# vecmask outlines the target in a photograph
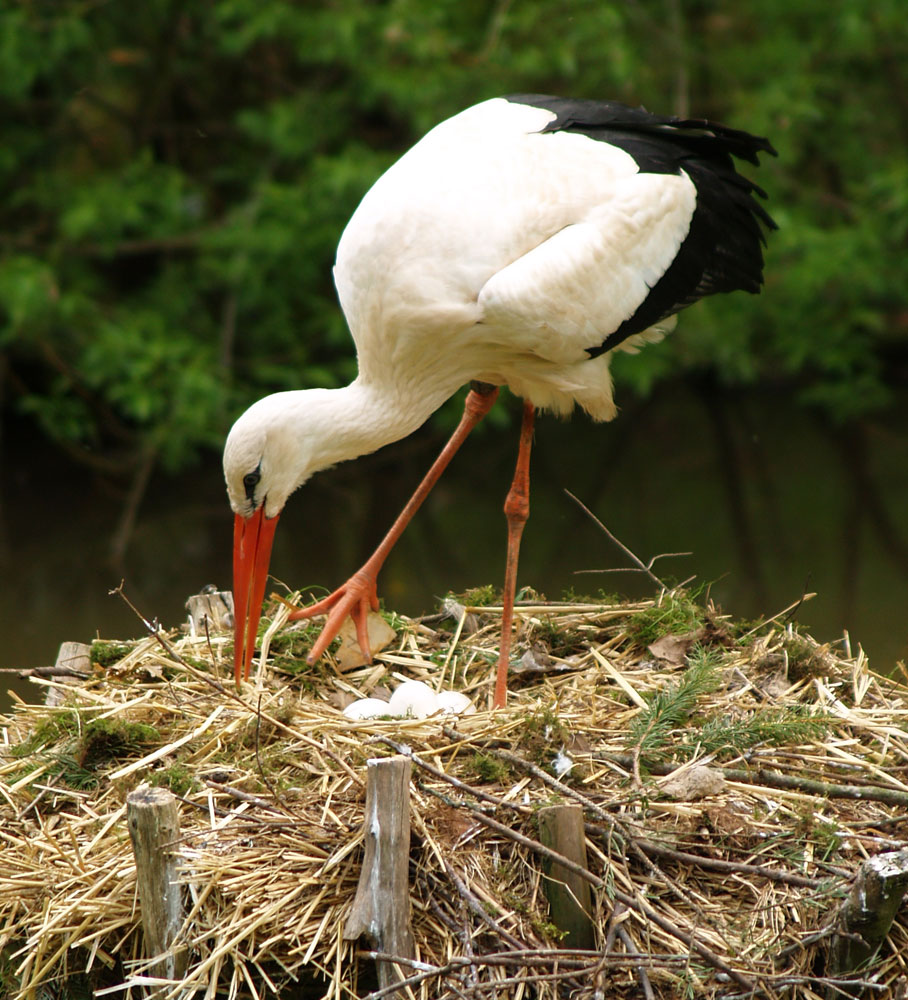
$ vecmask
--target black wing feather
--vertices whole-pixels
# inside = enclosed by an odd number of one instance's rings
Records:
[[[735,169],[734,158],[758,165],[758,153],[777,154],[768,139],[702,119],[685,119],[655,115],[642,108],[632,108],[619,103],[569,99],[531,94],[508,96],[509,101],[543,108],[557,115],[541,132],[570,131],[617,146],[633,157],[641,172],[676,174],[685,172],[696,187],[696,207],[688,232],[672,264],[651,289],[636,311],[599,345],[587,349],[591,357],[612,349],[629,337],[644,330],[707,295],[738,290],[758,293],[763,281],[764,231],[778,228],[756,197],[767,197],[762,189]]]

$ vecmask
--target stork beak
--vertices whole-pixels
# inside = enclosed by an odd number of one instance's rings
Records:
[[[235,678],[237,685],[249,675],[251,662],[256,644],[257,632],[265,589],[274,535],[279,515],[269,518],[264,516],[264,503],[248,518],[235,514],[233,561],[233,579],[235,646],[234,650],[235,666]]]

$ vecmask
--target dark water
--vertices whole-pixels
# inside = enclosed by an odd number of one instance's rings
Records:
[[[571,490],[643,559],[662,552],[691,551],[691,556],[657,562],[656,571],[679,580],[695,575],[720,605],[737,617],[771,616],[809,590],[819,594],[797,614],[819,640],[837,640],[846,627],[879,672],[889,672],[908,650],[908,514],[902,501],[908,487],[908,414],[857,437],[830,430],[780,397],[764,394],[736,397],[679,386],[644,404],[628,400],[615,423],[596,426],[581,416],[568,423],[540,417],[533,456],[532,510],[521,554],[520,582],[556,599],[570,586],[578,592],[617,591],[633,596],[652,592],[649,583],[631,574],[579,575],[575,571],[627,565],[626,560],[563,492]],[[3,582],[0,591],[0,666],[52,664],[61,641],[136,637],[143,627],[120,599],[107,594],[120,581],[143,614],[170,626],[183,620],[185,598],[210,582],[229,588],[232,520],[223,490],[218,454],[177,478],[155,477],[141,507],[128,551],[119,566],[110,563],[110,539],[122,511],[123,497],[12,424],[5,435],[2,489]],[[378,585],[387,607],[413,614],[431,610],[445,592],[502,580],[505,534],[501,506],[512,473],[517,433],[517,403],[510,399],[511,426],[482,428],[465,446],[388,561]],[[359,565],[384,532],[441,443],[439,432],[428,426],[406,441],[320,475],[290,500],[278,530],[272,566],[273,575],[293,586],[335,586]]]

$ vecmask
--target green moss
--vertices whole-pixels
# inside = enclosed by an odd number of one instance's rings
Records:
[[[271,637],[269,653],[272,668],[277,669],[294,677],[309,677],[319,670],[319,665],[311,666],[305,661],[322,628],[322,622],[307,621],[300,627],[296,627],[291,630],[280,630]],[[334,640],[331,648],[336,648],[339,640]]]
[[[31,770],[50,764],[42,777],[79,789],[97,788],[101,771],[107,763],[143,753],[148,747],[160,743],[160,735],[154,727],[143,723],[124,722],[110,719],[83,720],[78,711],[57,713],[45,719],[37,726],[28,739],[12,750],[17,757],[29,758],[28,769],[23,771],[23,777]]]
[[[510,776],[510,770],[506,763],[494,756],[477,752],[467,761],[467,769],[476,779],[484,783],[502,783],[508,780]]]
[[[282,760],[285,755],[285,733],[281,726],[265,719],[258,721],[250,719],[249,723],[243,728],[241,742],[244,747],[254,749],[257,745],[260,759],[264,761],[273,759]],[[291,715],[285,711],[282,718],[275,717],[276,721],[287,725]]]
[[[815,677],[823,676],[828,670],[822,650],[796,633],[792,633],[782,644],[784,650],[787,656],[788,667],[787,674],[789,681],[794,682]]]
[[[753,644],[763,633],[767,623],[763,617],[755,619],[738,619],[729,624],[730,633],[739,647],[745,648]]]
[[[42,748],[57,743],[62,739],[74,737],[81,731],[81,719],[78,711],[66,711],[56,713],[45,718],[37,725],[28,737],[19,744],[11,748],[12,755],[16,757],[24,757],[32,755]]]
[[[448,595],[461,604],[470,607],[481,607],[495,605],[500,602],[500,595],[492,584],[488,585],[472,588],[459,595],[454,594]]]
[[[623,600],[617,594],[600,589],[593,595],[582,593],[577,593],[572,586],[562,591],[561,600],[564,602],[574,604],[597,604],[608,607],[614,607],[622,604]]]
[[[152,772],[147,778],[149,785],[167,788],[176,795],[184,796],[196,786],[196,780],[192,771],[183,764],[177,763],[167,768]]]
[[[696,631],[704,625],[704,611],[697,604],[692,595],[685,591],[679,590],[666,593],[658,604],[632,615],[627,623],[627,632],[639,646],[644,647],[665,636],[672,635],[683,635]]]
[[[286,630],[280,630],[271,637],[270,646],[270,653],[274,656],[281,656],[304,659],[311,647],[313,640],[320,630],[315,627],[315,623],[307,622],[306,627],[300,629]]]
[[[512,891],[508,890],[501,893],[502,900],[508,908],[521,915],[525,915],[529,912],[529,908],[525,899]]]
[[[532,639],[543,642],[550,653],[556,656],[565,657],[586,647],[590,640],[590,634],[574,629],[560,627],[557,616],[541,618],[532,630]]]
[[[142,753],[148,747],[161,742],[160,734],[155,727],[143,723],[122,721],[113,719],[97,719],[88,723],[84,729],[75,756],[79,766],[90,770],[94,770],[112,761],[118,761],[124,758]]]
[[[110,641],[94,640],[90,648],[90,657],[92,662],[104,667],[110,666],[118,662],[132,650],[133,646],[125,643]]]
[[[528,757],[538,765],[547,765],[559,750],[570,740],[570,730],[555,713],[554,709],[548,706],[541,706],[531,715],[527,716],[520,729],[518,743]]]
[[[381,607],[379,613],[388,626],[396,631],[401,631],[407,627],[402,616],[395,611],[389,611]]]
[[[567,937],[569,931],[560,930],[554,923],[540,918],[531,919],[531,925],[538,935],[546,940],[553,941],[560,941]]]

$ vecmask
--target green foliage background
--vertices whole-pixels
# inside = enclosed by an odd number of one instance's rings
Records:
[[[0,6],[0,342],[4,405],[30,415],[60,445],[101,468],[126,472],[145,463],[174,471],[221,442],[231,421],[250,400],[276,388],[343,384],[355,371],[352,347],[330,280],[334,249],[346,219],[379,173],[435,122],[470,104],[499,93],[530,91],[612,98],[662,111],[708,116],[770,137],[781,154],[757,173],[781,229],[770,241],[765,295],[723,297],[697,306],[663,347],[619,360],[624,391],[648,392],[658,380],[694,372],[737,384],[772,380],[843,421],[886,407],[904,382],[908,325],[905,254],[908,225],[908,31],[902,0],[737,0],[736,4],[687,0],[497,0],[201,0],[30,0]]]

